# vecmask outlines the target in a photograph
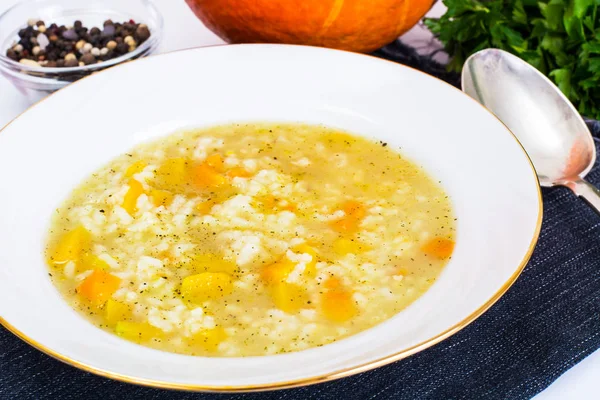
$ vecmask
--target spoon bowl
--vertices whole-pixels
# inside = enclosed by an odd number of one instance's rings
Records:
[[[559,89],[545,76],[532,66],[510,53],[496,49],[485,49],[474,54],[465,61],[462,74],[462,88],[464,92],[475,99],[493,113],[514,133],[529,155],[536,169],[540,184],[547,187],[559,185],[567,186],[584,199],[598,211],[600,207],[600,195],[597,189],[582,179],[593,167],[596,157],[595,144],[586,124],[573,105]]]

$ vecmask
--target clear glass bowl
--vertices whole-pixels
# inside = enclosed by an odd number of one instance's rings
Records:
[[[154,4],[149,0],[28,0],[18,3],[0,16],[0,73],[10,81],[26,96],[32,101],[36,100],[90,74],[129,60],[146,56],[154,52],[162,39],[163,29],[163,18]],[[42,20],[48,24],[54,23],[68,26],[79,20],[89,28],[96,26],[102,29],[103,22],[108,19],[118,22],[133,20],[137,22],[146,24],[151,32],[151,37],[133,51],[116,58],[96,64],[67,68],[48,68],[25,65],[6,57],[6,50],[19,40],[18,31],[25,27],[30,19]]]

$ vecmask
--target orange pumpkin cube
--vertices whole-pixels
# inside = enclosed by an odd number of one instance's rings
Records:
[[[78,294],[96,305],[101,305],[110,299],[115,291],[120,287],[121,279],[100,269],[95,269],[76,289]]]
[[[454,241],[449,239],[443,238],[433,238],[424,244],[421,249],[425,253],[431,256],[435,257],[439,259],[446,259],[450,257],[454,251],[455,243]]]
[[[344,211],[345,215],[341,218],[330,223],[330,226],[336,231],[343,234],[350,234],[357,230],[359,224],[366,214],[366,209],[362,203],[354,200],[348,200],[339,208]]]
[[[261,269],[260,274],[262,280],[267,284],[274,284],[284,282],[292,271],[295,269],[296,264],[294,263],[286,257],[283,257],[282,259],[276,262],[266,266]]]
[[[330,277],[325,281],[324,286],[326,289],[330,289],[332,290],[337,289],[341,289],[342,288],[342,284],[340,280],[336,277]]]
[[[365,217],[366,213],[366,208],[362,203],[355,200],[348,200],[343,204],[342,209],[347,216],[351,216],[356,219],[361,219]]]
[[[192,180],[195,186],[202,189],[213,188],[217,188],[223,186],[227,183],[227,179],[213,168],[206,164],[198,164],[192,168],[191,175]]]
[[[241,167],[235,167],[226,172],[226,175],[230,178],[240,177],[245,178],[252,176],[252,174],[245,169]]]
[[[323,294],[321,298],[321,310],[326,318],[334,322],[341,323],[349,320],[357,314],[357,309],[352,296],[351,292],[341,289],[333,289]]]
[[[355,232],[357,230],[359,222],[358,220],[350,216],[345,216],[337,220],[331,221],[330,225],[334,230],[342,234],[347,234]]]
[[[224,170],[224,165],[223,160],[220,154],[214,154],[210,156],[209,156],[205,159],[204,163],[213,169],[218,172],[223,172]]]

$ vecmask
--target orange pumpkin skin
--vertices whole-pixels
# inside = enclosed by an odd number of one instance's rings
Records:
[[[432,6],[434,0],[186,0],[186,2],[199,19],[212,31],[228,43],[280,43],[319,46],[366,53],[371,52],[393,41],[416,24]]]

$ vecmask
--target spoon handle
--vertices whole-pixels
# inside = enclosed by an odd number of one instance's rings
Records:
[[[568,187],[577,195],[585,201],[591,207],[600,215],[600,190],[588,182],[582,179],[577,180],[572,182],[569,182],[565,185]]]

